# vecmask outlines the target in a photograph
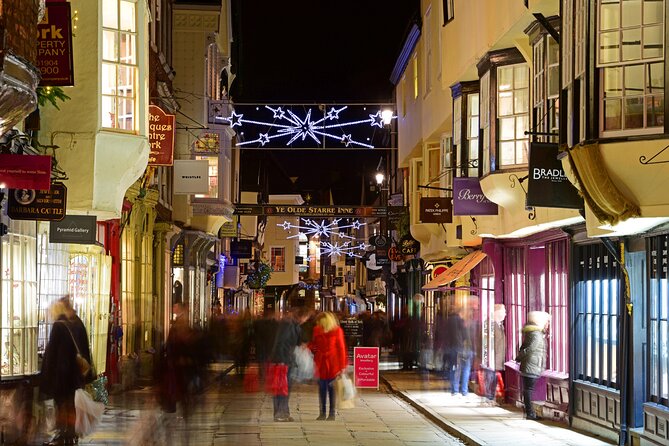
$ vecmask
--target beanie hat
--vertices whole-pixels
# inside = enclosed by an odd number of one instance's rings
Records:
[[[528,323],[539,327],[544,328],[551,318],[551,316],[549,313],[542,311],[532,311],[527,314],[527,319]]]

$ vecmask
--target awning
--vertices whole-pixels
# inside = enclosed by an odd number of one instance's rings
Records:
[[[443,273],[423,286],[421,289],[427,291],[436,290],[458,279],[468,273],[486,257],[486,254],[479,250],[477,250],[469,254],[457,262]]]

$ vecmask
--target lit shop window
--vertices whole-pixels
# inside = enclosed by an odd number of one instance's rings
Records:
[[[219,172],[219,159],[218,155],[214,156],[196,156],[195,159],[198,160],[208,160],[208,184],[209,190],[207,194],[196,194],[195,197],[198,198],[218,198],[219,192],[219,186],[218,182]]]
[[[647,367],[649,374],[649,384],[650,400],[658,404],[669,406],[669,292],[668,257],[669,235],[648,238],[648,250],[650,254],[649,271],[649,312],[648,349],[649,363]]]
[[[36,226],[34,221],[26,221],[10,220],[8,234],[2,238],[0,250],[1,254],[0,265],[0,376],[7,377],[33,374],[38,371],[37,354],[37,315],[38,311],[36,262]]]
[[[137,62],[136,4],[135,0],[103,0],[102,20],[103,24],[102,39],[102,63],[101,70],[102,84],[101,88],[102,96],[102,127],[130,131],[135,131],[137,127],[137,74],[138,69]]]
[[[529,131],[529,71],[526,64],[514,65],[499,67],[497,72],[498,80],[497,86],[499,130],[498,132],[500,167],[508,167],[527,164],[528,158],[528,138],[524,131]]]
[[[270,264],[274,272],[285,272],[285,247],[271,247],[270,254]]]
[[[622,1],[618,0],[601,0],[599,7],[597,64],[601,81],[600,103],[602,111],[601,130],[603,136],[613,136],[620,134],[659,133],[663,131],[664,119],[664,2],[655,0]]]

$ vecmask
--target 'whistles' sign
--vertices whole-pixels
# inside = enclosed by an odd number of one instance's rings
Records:
[[[160,107],[153,105],[149,105],[149,139],[150,145],[149,166],[169,166],[173,165],[173,155],[175,135],[175,115],[166,114]]]

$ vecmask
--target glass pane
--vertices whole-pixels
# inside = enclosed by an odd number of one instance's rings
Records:
[[[658,323],[655,319],[650,322],[650,346],[649,350],[650,354],[650,370],[658,370],[659,366]],[[650,391],[651,395],[658,395],[659,387],[658,377],[657,373],[650,373]]]
[[[116,67],[115,65],[103,63],[101,67],[102,87],[102,94],[112,95],[116,93],[116,79]]]
[[[516,164],[527,164],[528,160],[528,141],[527,140],[523,141],[518,141],[515,143],[516,147],[515,146],[516,152]]]
[[[468,97],[468,111],[469,115],[476,116],[480,115],[479,114],[479,94],[470,94]]]
[[[644,104],[643,97],[638,97],[634,98],[625,98],[625,129],[638,128],[644,128],[643,115],[643,111]]]
[[[115,128],[116,116],[116,106],[114,97],[107,96],[103,96],[101,103],[101,123],[102,127],[109,128]]]
[[[529,71],[526,65],[523,64],[514,68],[514,89],[525,88],[529,88]]]
[[[647,127],[659,127],[664,125],[664,96],[650,96],[646,98]]]
[[[103,27],[117,29],[118,27],[118,0],[102,0],[102,11]]]
[[[479,132],[479,118],[477,117],[471,117],[469,123],[469,138],[478,138]]]
[[[620,9],[618,1],[603,1],[600,9],[601,13],[601,18],[600,29],[605,30],[616,29],[620,27]]]
[[[657,26],[645,27],[643,30],[643,58],[659,58],[663,56],[663,43],[662,24]]]
[[[614,68],[606,68],[603,70],[604,84],[604,97],[607,98],[614,97],[618,97],[622,95],[622,67],[616,67]]]
[[[121,30],[126,31],[135,32],[136,23],[135,10],[135,2],[124,1],[122,0],[120,4],[121,25],[120,28]]]
[[[523,133],[529,129],[529,115],[522,116],[516,117],[516,139],[523,139],[528,137]]]
[[[513,114],[513,92],[509,91],[503,91],[499,93],[498,116],[508,116]]]
[[[478,159],[479,154],[479,150],[478,139],[473,139],[469,141],[469,160],[474,160]]]
[[[637,60],[641,58],[641,28],[635,29],[623,30],[622,35],[622,60],[626,61],[633,60]]]
[[[548,40],[548,64],[550,65],[559,64],[559,46],[551,36]]]
[[[509,118],[503,118],[499,120],[500,125],[500,129],[499,138],[502,141],[507,140],[511,140],[515,139],[515,118],[511,117]]]
[[[557,97],[559,94],[559,66],[555,66],[548,69],[548,97]]]
[[[641,0],[623,0],[622,5],[622,27],[627,27],[640,26],[641,22]]]
[[[655,0],[645,0],[643,6],[643,23],[644,25],[648,24],[661,23],[663,22],[663,2]]]
[[[654,63],[648,65],[649,73],[649,78],[647,88],[647,93],[663,93],[664,89],[664,63]]]
[[[618,30],[613,32],[601,33],[600,36],[600,42],[599,61],[602,63],[608,63],[615,62],[619,60],[619,34]]]
[[[507,91],[512,89],[513,83],[513,67],[499,67],[498,70],[498,91]]]
[[[621,100],[617,99],[609,99],[605,100],[604,121],[604,130],[620,130],[622,127],[622,109]]]
[[[134,79],[135,67],[118,66],[118,95],[123,96],[131,97],[134,93]]]
[[[515,164],[515,144],[512,140],[511,142],[503,142],[500,144],[501,164],[504,165],[511,165]]]
[[[633,65],[624,67],[624,95],[629,96],[642,95],[644,92],[644,65]]]
[[[103,59],[109,61],[118,62],[118,33],[113,31],[103,31]]]
[[[122,98],[118,98],[118,128],[126,130],[134,130],[134,102],[132,99]]]
[[[522,89],[514,92],[514,114],[524,113],[528,113],[529,103],[529,89]]]
[[[129,34],[125,34],[121,33],[120,36],[120,62],[127,64],[136,64],[136,36]]]

